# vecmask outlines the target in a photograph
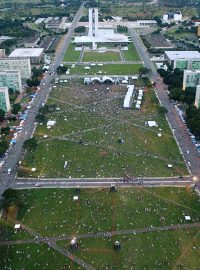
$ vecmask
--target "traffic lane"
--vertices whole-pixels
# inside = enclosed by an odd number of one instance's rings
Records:
[[[200,170],[200,163],[199,154],[196,148],[192,142],[190,136],[186,136],[187,130],[187,128],[182,121],[178,113],[171,102],[167,102],[167,100],[169,100],[167,92],[164,90],[163,92],[163,88],[161,84],[159,86],[158,84],[157,92],[162,91],[163,95],[161,99],[166,108],[168,109],[169,113],[167,114],[169,121],[174,129],[174,133],[180,145],[182,145],[181,149],[187,162],[191,162],[190,170],[195,174],[199,174]],[[188,150],[190,154],[188,156]],[[179,126],[179,129],[176,127]]]
[[[46,100],[50,92],[51,88],[51,83],[53,79],[50,75],[51,74],[46,73],[41,83],[41,90],[35,98],[34,101],[34,107],[32,111],[28,116],[24,126],[23,127],[22,131],[25,135],[24,137],[17,141],[16,146],[15,148],[12,148],[3,166],[4,170],[5,169],[11,168],[13,176],[14,176],[16,168],[15,168],[18,161],[22,158],[23,152],[23,143],[26,139],[30,138],[32,134],[34,129],[33,124],[35,120],[35,116],[36,116],[41,106]],[[71,37],[70,35],[74,34],[73,33],[72,28],[69,32],[70,34],[65,35],[65,42],[62,47],[62,51],[61,49],[59,54],[58,52],[55,57],[55,63],[51,63],[49,68],[55,71],[57,67],[61,64],[66,48],[67,42],[68,44]],[[82,5],[74,19],[73,24],[73,29],[75,29],[76,25],[82,14],[84,5]]]

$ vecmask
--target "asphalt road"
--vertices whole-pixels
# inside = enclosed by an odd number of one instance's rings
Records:
[[[187,131],[187,128],[182,121],[172,102],[170,100],[167,93],[167,89],[161,78],[158,74],[154,66],[150,60],[148,53],[135,29],[129,29],[129,32],[134,42],[137,51],[143,62],[145,67],[151,69],[151,73],[149,75],[149,79],[156,82],[155,91],[161,105],[165,107],[168,111],[166,117],[169,124],[182,154],[187,165],[189,171],[191,175],[200,177],[200,156]]]
[[[171,186],[190,186],[193,182],[191,177],[186,177],[181,178],[177,177],[171,177],[165,178],[166,177],[139,178],[130,178],[128,179],[118,178],[65,178],[67,179],[61,178],[51,178],[53,179],[45,178],[40,179],[26,178],[28,179],[18,178],[12,182],[12,188],[22,189],[31,188],[75,188],[79,187],[86,188],[109,187],[113,185],[117,187],[134,187],[139,186],[148,187]]]
[[[0,189],[0,194],[2,194],[4,190],[11,186],[15,178],[16,169],[18,162],[22,159],[23,153],[23,144],[25,140],[29,139],[32,135],[34,131],[35,125],[35,117],[38,113],[39,108],[45,103],[52,88],[52,83],[54,82],[57,67],[61,64],[65,54],[66,48],[67,48],[76,27],[83,13],[84,5],[82,5],[75,16],[71,27],[68,32],[64,37],[62,43],[59,48],[56,52],[56,55],[54,60],[51,64],[49,68],[49,73],[45,73],[45,77],[41,82],[40,91],[37,96],[36,96],[32,105],[31,110],[29,110],[28,116],[22,130],[20,139],[17,142],[11,149],[9,152],[5,162],[2,168],[2,171],[0,175],[0,182],[1,180]],[[11,175],[6,174],[9,167],[11,170]],[[49,75],[53,73],[55,75]]]

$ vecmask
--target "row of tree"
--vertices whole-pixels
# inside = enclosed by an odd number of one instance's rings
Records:
[[[128,32],[128,28],[125,26],[118,25],[117,28],[117,32],[122,33],[127,33]]]
[[[36,87],[40,85],[40,80],[41,82],[40,78],[44,72],[45,71],[41,68],[39,68],[33,67],[32,70],[32,78],[27,80],[26,82],[29,87]]]
[[[183,71],[176,69],[173,72],[169,67],[168,71],[162,70],[164,69],[159,69],[158,72],[163,78],[164,83],[168,85],[169,95],[170,99],[176,101],[184,103],[186,106],[186,110],[185,117],[187,124],[188,127],[194,135],[198,138],[200,138],[200,109],[197,109],[194,105],[195,98],[196,92],[196,87],[187,87],[183,92],[182,88],[183,76]]]

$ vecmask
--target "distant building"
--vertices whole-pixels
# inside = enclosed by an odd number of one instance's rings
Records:
[[[183,83],[183,90],[184,90],[188,87],[197,87],[195,86],[200,85],[200,70],[184,70]]]
[[[8,70],[6,71],[0,71],[0,87],[6,87],[11,88],[15,91],[21,92],[22,90],[21,79],[21,75],[19,70],[17,71],[18,70],[11,71],[13,70]]]
[[[36,19],[37,20],[33,23],[38,24],[42,23],[45,19],[46,18],[44,18],[40,18]]]
[[[6,36],[0,36],[0,44],[5,41],[8,40],[14,39],[12,38],[14,37]]]
[[[6,57],[5,50],[6,49],[0,49],[0,58],[5,58]]]
[[[32,37],[28,37],[28,38],[24,40],[24,44],[25,48],[32,48],[36,47],[36,46],[40,39],[40,37],[34,36]]]
[[[200,37],[200,24],[197,28],[197,36]]]
[[[89,8],[89,33],[88,35],[92,37],[98,36],[98,8]]]
[[[21,78],[23,79],[27,79],[30,78],[31,74],[31,69],[30,58],[0,58],[0,70],[14,70],[18,71],[19,70],[21,74]]]
[[[138,26],[156,26],[157,25],[157,21],[155,20],[137,20],[137,22],[136,22]]]
[[[54,18],[56,19],[53,19],[47,22],[45,26],[46,28],[55,30],[59,28],[60,28],[61,24],[62,24],[62,20],[58,18]]]
[[[197,51],[165,51],[164,54],[165,58],[168,62],[171,66],[172,64],[173,69],[178,68],[182,70],[188,69],[195,70],[200,70],[200,53]]]
[[[200,109],[200,85],[198,85],[196,89],[195,105],[197,109]]]
[[[191,21],[194,26],[200,26],[200,20],[193,20]]]
[[[8,88],[6,87],[0,87],[0,107],[3,111],[8,112],[9,112],[11,108],[10,105],[10,101],[9,97]]]
[[[181,11],[176,11],[178,12],[168,12],[164,13],[162,18],[163,22],[176,21],[181,21],[182,19],[182,15]]]
[[[30,58],[32,64],[38,64],[42,62],[43,60],[43,53],[44,49],[42,48],[17,48],[19,49],[15,49],[9,56],[9,58],[17,58],[15,57],[22,58]]]
[[[89,29],[88,36],[79,36],[75,37],[74,42],[77,46],[83,45],[87,45],[92,44],[93,49],[97,50],[97,44],[100,43],[118,44],[122,44],[130,42],[127,36],[122,34],[117,34],[115,33],[113,28],[107,29],[103,28],[99,29],[98,12],[98,8],[89,8]]]

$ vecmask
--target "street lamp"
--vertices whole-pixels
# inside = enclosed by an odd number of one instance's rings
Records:
[[[70,244],[70,249],[74,250],[78,250],[79,244],[78,245],[77,240],[75,237],[71,239]]]
[[[195,184],[199,181],[199,180],[198,176],[193,176],[193,178],[192,179]]]

